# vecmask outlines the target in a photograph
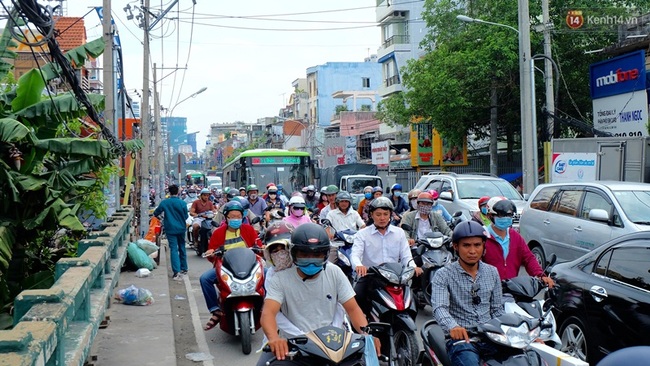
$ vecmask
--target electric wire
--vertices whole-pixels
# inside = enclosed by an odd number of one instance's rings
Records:
[[[183,88],[187,70],[192,48],[192,44],[194,32],[194,27],[195,23],[193,19],[190,31],[189,43],[187,57],[184,70],[183,71],[183,75],[182,75],[180,87],[177,94],[176,104],[178,104]],[[194,11],[193,9],[193,13],[194,15]]]

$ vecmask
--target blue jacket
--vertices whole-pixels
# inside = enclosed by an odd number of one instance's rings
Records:
[[[400,215],[409,210],[409,208],[408,204],[404,198],[400,196],[398,197],[397,204],[394,199],[394,195],[391,194],[391,200],[395,208],[394,212]]]
[[[169,234],[183,234],[187,229],[186,224],[186,220],[188,217],[188,213],[187,204],[177,196],[174,196],[162,201],[154,211],[153,215],[157,217],[162,213],[166,214],[163,221],[164,224],[165,232]]]

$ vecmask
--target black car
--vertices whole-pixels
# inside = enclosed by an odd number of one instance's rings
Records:
[[[624,235],[612,240],[589,253],[573,261],[559,264],[553,267],[551,275],[558,285],[551,293],[556,306],[556,317],[562,342],[561,351],[586,361],[594,365],[607,354],[621,348],[642,345],[650,345],[650,232],[646,231]]]

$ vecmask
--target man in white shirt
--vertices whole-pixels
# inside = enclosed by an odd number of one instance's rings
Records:
[[[370,204],[369,214],[373,221],[373,224],[359,231],[356,236],[352,249],[351,262],[359,277],[355,289],[357,301],[365,314],[368,314],[370,305],[367,301],[367,289],[369,282],[366,276],[368,267],[374,266],[384,263],[398,263],[414,267],[417,276],[421,275],[422,270],[416,267],[413,261],[408,241],[403,230],[390,224],[394,207],[390,199],[383,197],[375,198]]]
[[[331,239],[336,231],[341,231],[349,229],[357,231],[365,227],[364,223],[357,211],[351,209],[352,196],[346,191],[340,191],[336,196],[335,205],[336,203],[337,208],[329,212],[326,217],[331,223],[333,230],[330,228],[327,229],[329,235]]]

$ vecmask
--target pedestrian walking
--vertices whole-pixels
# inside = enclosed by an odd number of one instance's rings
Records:
[[[173,273],[173,280],[182,280],[182,274],[186,274],[188,270],[187,258],[185,246],[186,220],[188,216],[187,204],[182,200],[178,196],[179,189],[177,185],[171,185],[169,188],[170,197],[162,201],[152,214],[158,218],[160,214],[164,214],[164,227],[167,238],[170,251],[171,264]]]

